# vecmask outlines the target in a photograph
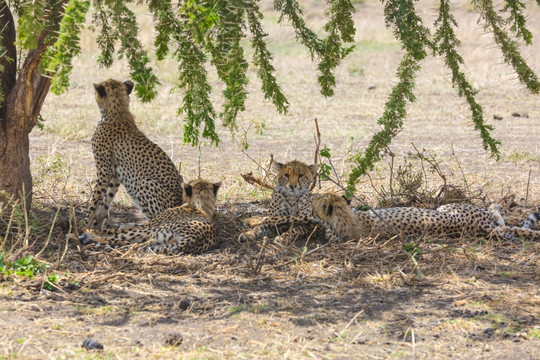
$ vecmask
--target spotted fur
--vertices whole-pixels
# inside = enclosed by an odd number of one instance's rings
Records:
[[[169,208],[182,205],[182,177],[167,154],[156,144],[149,140],[137,127],[133,117],[129,110],[129,97],[134,85],[132,81],[120,82],[112,79],[94,85],[97,103],[102,116],[92,137],[92,148],[97,170],[97,180],[93,192],[88,215],[85,224],[87,228],[102,229],[104,221],[108,216],[110,206],[120,184],[124,185],[129,195],[147,217],[151,218]]]
[[[470,204],[450,204],[441,206],[437,210],[409,207],[402,207],[353,212],[343,198],[334,194],[322,194],[313,201],[313,213],[314,221],[324,226],[329,239],[333,240],[348,237],[375,237],[386,238],[398,235],[404,236],[415,235],[447,235],[486,236],[493,234],[507,240],[518,238],[536,239],[540,238],[540,231],[532,230],[535,221],[540,220],[540,213],[532,214],[522,228],[518,227],[506,226],[502,217],[500,204],[492,204],[487,210]]]
[[[277,174],[277,181],[271,199],[268,211],[268,216],[250,218],[245,221],[246,225],[252,227],[252,229],[241,234],[239,239],[244,240],[256,238],[269,234],[270,231],[277,229],[281,239],[289,241],[301,236],[308,234],[313,230],[314,226],[309,220],[311,217],[311,209],[312,195],[309,191],[319,165],[307,165],[297,160],[293,160],[285,164],[274,162],[274,169]]]
[[[199,179],[183,185],[183,195],[187,202],[181,206],[167,209],[157,215],[145,224],[128,228],[101,230],[89,230],[80,237],[81,243],[86,244],[94,243],[98,246],[105,245],[116,248],[132,244],[149,242],[149,248],[156,253],[198,253],[206,251],[215,246],[217,242],[215,225],[213,219],[215,213],[217,192],[222,183],[212,183]]]

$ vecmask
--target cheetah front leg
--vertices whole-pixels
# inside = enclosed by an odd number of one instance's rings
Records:
[[[85,227],[101,230],[103,228],[103,224],[109,213],[110,206],[117,192],[120,185],[120,182],[116,176],[109,180],[99,180],[93,192],[92,200],[88,216],[85,222]]]
[[[291,242],[297,239],[298,237],[303,236],[310,235],[313,231],[315,229],[315,225],[311,224],[295,224],[293,223],[290,228],[286,231],[282,233],[275,238],[276,241],[287,242],[285,243]]]
[[[286,237],[289,237],[293,239],[299,236],[307,234],[311,232],[311,230],[299,229],[302,227],[306,227],[309,229],[308,224],[317,221],[310,215],[297,215],[295,216],[266,216],[258,217],[253,225],[257,224],[253,229],[243,232],[239,237],[240,241],[254,240],[268,234],[268,233],[274,229],[279,229],[280,226],[286,224],[295,224],[295,227],[293,227],[281,235],[289,233]],[[298,226],[298,230],[294,230],[290,232],[292,229],[296,229]]]

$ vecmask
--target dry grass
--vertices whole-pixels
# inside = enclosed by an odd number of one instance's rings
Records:
[[[99,117],[91,84],[110,77],[124,79],[128,73],[125,62],[118,62],[110,69],[96,69],[95,34],[83,34],[83,53],[76,61],[70,91],[59,97],[50,94],[44,106],[45,131],[34,130],[31,139],[35,195],[34,210],[26,220],[17,213],[5,245],[14,258],[42,251],[39,257],[60,277],[55,291],[43,290],[44,274],[30,280],[20,276],[0,284],[0,358],[149,359],[291,358],[332,359],[367,358],[507,358],[534,359],[540,344],[540,302],[538,292],[540,245],[532,242],[502,243],[495,239],[412,239],[422,253],[409,252],[399,240],[360,239],[340,244],[325,244],[318,234],[309,240],[290,244],[237,243],[236,238],[242,228],[241,219],[257,208],[270,192],[244,183],[239,174],[251,171],[262,176],[252,159],[265,166],[271,152],[279,162],[295,158],[311,162],[315,146],[313,118],[318,118],[323,144],[332,149],[332,160],[341,175],[348,173],[348,155],[365,147],[376,128],[400,58],[399,47],[384,26],[380,1],[366,1],[355,16],[357,49],[338,70],[338,85],[334,98],[326,99],[319,94],[313,65],[306,50],[295,44],[290,27],[266,22],[279,79],[291,104],[289,114],[280,116],[262,96],[253,70],[250,74],[248,108],[239,118],[240,129],[250,129],[247,157],[227,131],[221,131],[221,148],[202,146],[201,151],[182,145],[182,120],[175,115],[181,97],[169,92],[175,86],[176,70],[171,61],[154,64],[162,84],[157,100],[147,105],[133,98],[132,109],[141,128],[182,166],[182,172],[188,180],[197,176],[200,162],[203,178],[225,181],[220,193],[219,218],[221,248],[200,256],[164,256],[151,254],[143,249],[103,252],[79,247],[65,235],[76,230],[72,217],[83,218],[95,171],[89,139]],[[540,113],[537,96],[529,95],[503,61],[490,36],[484,34],[464,1],[454,6],[461,26],[458,32],[471,81],[481,90],[479,100],[502,143],[502,159],[498,163],[488,157],[472,127],[465,102],[456,96],[441,58],[425,61],[416,86],[417,103],[409,105],[405,127],[392,144],[394,164],[387,157],[359,186],[358,198],[375,206],[391,187],[390,173],[409,160],[418,171],[422,164],[404,157],[416,147],[433,155],[448,183],[459,187],[467,199],[482,205],[494,201],[512,204],[507,215],[520,221],[539,203]],[[111,224],[137,220],[138,213],[125,193],[120,193],[111,211]],[[435,193],[444,182],[424,162],[422,194]],[[315,0],[305,7],[309,24],[320,29],[324,2]],[[540,9],[531,5],[528,18],[533,35],[540,37]],[[81,349],[82,339],[91,336],[106,347],[101,354]],[[522,49],[533,67],[540,68],[539,46]],[[419,13],[430,23],[435,17],[432,2],[419,2]],[[178,331],[184,340],[177,348],[166,345],[166,338]],[[213,77],[213,101],[219,109],[222,85]],[[0,210],[1,227],[8,224],[12,214]],[[263,134],[256,133],[253,122],[266,124]],[[149,29],[150,16],[141,16],[143,28]],[[152,32],[146,30],[144,44],[151,45]],[[271,10],[270,2],[263,2],[263,10]]]

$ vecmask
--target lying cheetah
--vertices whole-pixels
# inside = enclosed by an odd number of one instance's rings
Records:
[[[254,229],[245,232],[240,235],[240,240],[254,239],[266,235],[270,231],[277,228],[281,239],[288,241],[293,240],[297,237],[311,233],[314,228],[313,224],[306,220],[311,214],[311,204],[313,195],[309,193],[313,179],[318,169],[318,165],[307,165],[297,160],[293,160],[285,164],[274,162],[274,169],[277,173],[277,182],[272,195],[268,211],[268,216],[247,218],[245,223]],[[284,220],[276,223],[276,219]]]
[[[522,228],[505,225],[500,205],[492,204],[487,210],[470,204],[451,204],[440,206],[437,210],[409,207],[380,209],[376,210],[352,212],[346,200],[342,197],[335,194],[326,193],[320,195],[313,200],[313,221],[325,227],[327,240],[336,240],[346,237],[362,237],[373,236],[384,237],[416,235],[452,235],[485,236],[493,233],[508,241],[517,238],[540,239],[540,231],[532,230],[534,223],[540,219],[540,213],[531,214]]]
[[[183,185],[183,195],[186,203],[181,206],[167,209],[154,217],[145,224],[128,228],[101,230],[88,230],[79,239],[85,245],[92,243],[98,245],[106,245],[115,248],[135,243],[149,242],[150,249],[157,253],[198,253],[206,251],[217,244],[215,225],[212,220],[215,213],[217,193],[222,183],[212,183],[199,179]]]
[[[104,221],[108,216],[110,206],[120,184],[124,185],[128,193],[136,204],[140,207],[144,214],[149,218],[169,208],[182,205],[182,177],[167,154],[157,145],[151,141],[138,129],[133,117],[129,110],[129,97],[134,85],[131,81],[120,82],[112,79],[94,85],[96,93],[96,100],[102,116],[92,138],[92,147],[97,170],[97,182],[94,189],[88,215],[85,224],[87,228],[102,229]]]

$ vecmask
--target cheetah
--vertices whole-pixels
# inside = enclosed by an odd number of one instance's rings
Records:
[[[526,221],[523,227],[506,226],[501,214],[502,208],[497,204],[492,204],[487,210],[471,204],[449,204],[441,206],[435,210],[410,207],[381,209],[370,211],[360,211],[353,213],[345,199],[335,194],[328,193],[317,196],[313,201],[313,221],[323,226],[328,240],[337,240],[347,237],[358,237],[377,236],[381,238],[386,238],[398,235],[404,236],[415,235],[452,235],[485,236],[494,234],[506,240],[512,240],[516,238],[540,239],[540,231],[532,230],[534,223],[540,219],[540,213],[532,213]]]
[[[138,129],[133,116],[129,110],[129,97],[134,85],[132,81],[121,82],[111,79],[94,85],[96,101],[102,116],[92,137],[92,148],[97,170],[97,181],[93,191],[89,212],[85,222],[86,228],[102,229],[104,221],[108,217],[110,205],[120,185],[123,184],[131,198],[148,219],[169,208],[180,206],[183,202],[182,197],[182,189],[183,179],[170,158],[159,146],[151,141]]]
[[[216,209],[216,197],[222,182],[213,183],[200,179],[183,184],[183,195],[186,203],[181,206],[167,209],[155,216],[148,222],[141,225],[118,229],[96,230],[89,229],[78,238],[84,246],[93,243],[97,246],[105,245],[115,248],[131,244],[149,242],[149,248],[156,253],[174,254],[183,253],[198,253],[206,251],[215,246],[217,242],[216,231],[213,219]]]
[[[311,204],[313,195],[309,192],[314,177],[318,169],[318,165],[307,165],[297,160],[293,160],[284,164],[275,161],[273,167],[277,175],[277,182],[274,188],[269,207],[267,216],[247,218],[245,224],[252,228],[252,229],[242,233],[239,239],[244,240],[258,238],[268,234],[272,230],[277,228],[281,234],[279,238],[286,241],[293,240],[299,236],[310,234],[314,228],[314,224],[310,221],[311,217]]]

